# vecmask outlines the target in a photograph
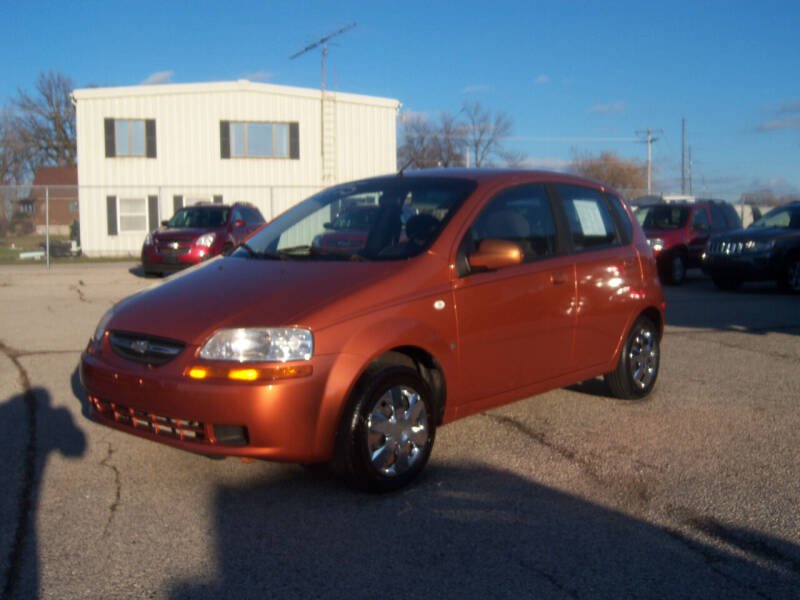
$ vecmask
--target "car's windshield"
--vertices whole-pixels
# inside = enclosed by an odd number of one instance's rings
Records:
[[[227,224],[229,211],[227,208],[212,208],[188,207],[180,210],[174,214],[172,218],[168,221],[167,227],[172,228],[209,228],[225,226]]]
[[[800,206],[792,207],[781,207],[774,209],[759,219],[753,222],[749,227],[781,228],[800,229]]]
[[[679,229],[685,226],[689,215],[689,207],[680,205],[674,205],[664,204],[660,205],[645,206],[640,208],[636,211],[636,217],[641,226],[646,229],[656,229],[660,230]]]
[[[307,199],[274,220],[248,241],[247,247],[236,251],[235,256],[245,258],[270,258],[316,260],[389,260],[405,258],[418,254],[433,242],[445,223],[477,184],[473,181],[457,179],[408,176],[367,180],[335,186]]]
[[[330,229],[337,230],[368,230],[374,223],[378,215],[379,208],[373,204],[344,210],[338,215],[330,225]]]

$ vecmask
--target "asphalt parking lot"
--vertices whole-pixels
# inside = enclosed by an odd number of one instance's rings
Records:
[[[116,300],[155,283],[137,275],[133,262],[74,265],[0,267],[0,418],[5,469],[1,497],[0,554],[3,598],[301,598],[496,597],[563,598],[800,598],[800,299],[768,286],[746,286],[739,292],[717,292],[709,280],[692,271],[684,286],[666,289],[668,324],[662,346],[662,368],[656,391],[644,402],[623,402],[607,397],[599,380],[558,390],[449,424],[439,430],[430,464],[414,486],[390,496],[356,494],[325,473],[292,465],[207,459],[93,424],[77,375],[78,358],[99,317]]]

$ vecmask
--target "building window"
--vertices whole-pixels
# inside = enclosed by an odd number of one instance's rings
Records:
[[[105,118],[105,151],[106,157],[139,157],[156,158],[156,124],[154,119],[121,119]]]
[[[115,150],[117,156],[145,156],[145,126],[143,120],[115,120],[116,145]]]
[[[146,198],[118,198],[119,208],[118,207],[119,220],[119,229],[120,233],[133,232],[145,232],[147,229],[147,207]]]
[[[299,130],[298,123],[220,121],[221,157],[225,159],[230,158],[280,158],[299,159]]]

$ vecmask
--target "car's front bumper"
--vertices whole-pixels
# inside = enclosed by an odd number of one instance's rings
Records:
[[[311,374],[298,378],[252,382],[223,379],[195,380],[185,375],[187,368],[198,363],[195,357],[197,350],[188,348],[178,357],[166,365],[152,366],[118,357],[105,340],[99,347],[91,342],[81,358],[80,379],[89,396],[92,417],[104,425],[186,450],[205,454],[238,456],[297,462],[315,462],[329,459],[336,420],[330,411],[322,411],[323,398],[334,357],[314,357]]]
[[[768,253],[727,255],[719,254],[707,254],[703,257],[702,266],[704,273],[713,277],[746,281],[764,281],[775,280],[781,277],[781,271],[779,263]]]
[[[146,273],[173,273],[200,263],[210,258],[215,255],[214,249],[210,248],[193,247],[169,253],[165,253],[157,250],[156,246],[145,246],[142,250],[141,257],[142,267]]]

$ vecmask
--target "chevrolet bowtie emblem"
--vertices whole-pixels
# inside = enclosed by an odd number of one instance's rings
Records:
[[[131,343],[131,350],[139,354],[143,355],[147,352],[149,348],[149,343],[145,340],[136,340]]]

